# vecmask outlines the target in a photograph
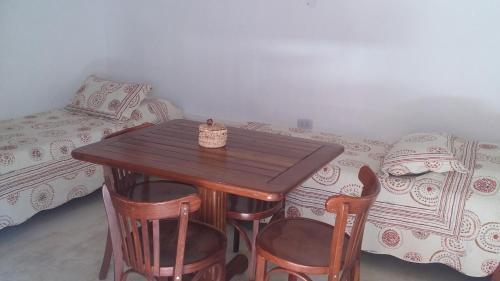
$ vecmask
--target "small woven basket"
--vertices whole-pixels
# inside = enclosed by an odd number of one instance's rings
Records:
[[[227,140],[227,128],[222,124],[218,123],[214,123],[212,119],[208,119],[206,124],[199,124],[199,136],[198,141],[200,146],[207,148],[216,148],[225,147]]]

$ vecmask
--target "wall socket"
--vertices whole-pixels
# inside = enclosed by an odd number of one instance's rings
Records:
[[[317,0],[306,0],[306,5],[311,8],[317,7],[316,6],[316,4]]]
[[[312,130],[313,126],[313,120],[311,119],[304,119],[301,118],[297,119],[297,127],[301,129],[310,130]]]

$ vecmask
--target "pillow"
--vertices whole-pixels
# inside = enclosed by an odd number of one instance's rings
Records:
[[[144,122],[159,123],[175,119],[180,119],[184,118],[182,110],[174,105],[169,101],[164,99],[156,98],[145,98],[142,102],[139,107],[132,112],[131,115],[130,121],[138,125],[144,123]]]
[[[84,113],[89,115],[124,121],[129,120],[133,111],[138,108],[143,99],[150,93],[152,88],[149,84],[139,83],[127,83],[104,80],[93,75],[90,75],[76,93],[71,104],[65,107],[69,110],[80,113]]]
[[[404,137],[394,144],[384,158],[381,170],[384,174],[398,176],[404,175],[419,174],[427,172],[445,172],[454,171],[462,173],[468,173],[467,168],[455,157],[453,145],[455,138],[449,135],[436,133],[419,133],[417,134],[411,134]]]

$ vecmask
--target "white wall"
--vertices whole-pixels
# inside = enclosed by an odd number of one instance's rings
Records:
[[[98,5],[101,1],[96,0],[88,1],[42,0],[0,0],[0,119],[4,119],[63,106],[69,102],[83,80],[90,73],[106,73],[106,33],[105,16],[107,11]]]
[[[189,113],[231,120],[254,120],[294,126],[298,117],[313,118],[315,128],[351,135],[391,139],[408,132],[428,130],[443,130],[464,136],[500,141],[500,0],[423,0],[419,1],[377,0],[340,1],[334,0],[188,0],[29,1],[2,0],[0,6],[0,94],[5,102],[0,105],[0,119],[65,104],[87,73],[106,73],[112,78],[151,81],[155,87],[155,93],[170,98]]]
[[[313,118],[315,127],[345,134],[392,139],[404,133],[425,130],[443,130],[465,136],[500,141],[500,1],[436,0],[413,1],[385,0],[342,1],[312,0],[312,6],[305,0],[241,0],[121,1],[111,15],[115,22],[108,35],[110,39],[110,71],[119,78],[152,80],[157,94],[170,97],[189,113],[233,120],[255,120],[294,125],[298,117]]]

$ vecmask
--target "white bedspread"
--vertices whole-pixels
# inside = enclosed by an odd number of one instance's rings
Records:
[[[411,262],[424,263],[443,263],[471,276],[486,276],[494,271],[500,260],[500,191],[500,145],[461,140],[457,139],[455,145],[462,161],[472,172],[468,174],[450,173],[443,174],[431,173],[409,177],[384,177],[379,173],[382,190],[369,215],[364,235],[363,250],[380,254],[388,254]],[[361,193],[362,186],[357,177],[360,166],[367,165],[379,172],[382,160],[389,147],[387,143],[365,139],[354,139],[326,133],[305,132],[297,128],[282,129],[259,123],[248,123],[244,128],[319,140],[341,144],[345,147],[345,152],[318,172],[287,196],[286,207],[287,216],[300,216],[312,218],[332,224],[335,216],[325,211],[324,206],[326,198],[337,193],[356,195]]]
[[[132,119],[126,123],[108,119],[104,119],[58,109],[14,119],[0,121],[0,228],[21,223],[40,211],[56,207],[74,198],[83,196],[101,187],[103,180],[102,168],[97,165],[76,160],[71,157],[71,151],[75,148],[101,140],[106,135],[124,128],[134,126],[146,122],[157,123],[168,120],[182,118],[182,112],[167,101],[154,98],[145,100],[139,109],[133,112]]]

